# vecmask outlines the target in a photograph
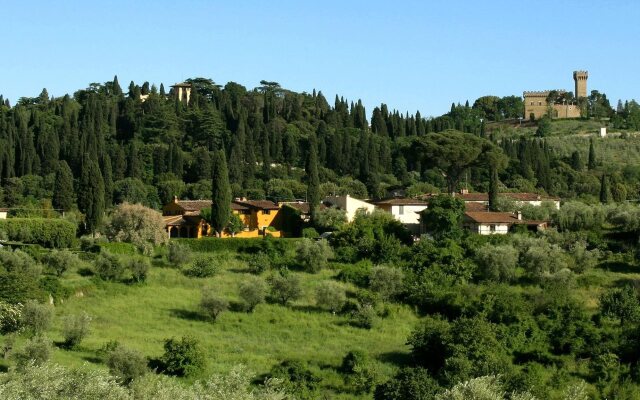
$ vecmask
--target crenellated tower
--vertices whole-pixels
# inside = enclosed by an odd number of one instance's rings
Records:
[[[575,98],[577,99],[583,97],[587,97],[587,87],[588,71],[574,71],[573,76],[575,83]]]

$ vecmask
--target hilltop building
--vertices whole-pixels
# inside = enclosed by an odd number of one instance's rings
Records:
[[[191,94],[192,86],[190,83],[183,82],[181,83],[177,83],[171,86],[175,97],[181,102],[189,104]]]
[[[539,119],[548,114],[553,118],[576,118],[580,117],[580,108],[578,104],[578,99],[587,97],[587,87],[588,71],[573,71],[573,77],[576,90],[572,93],[564,90],[530,91],[523,92],[525,110],[524,117],[531,119]],[[550,94],[555,94],[556,98],[553,100],[553,104],[548,104]]]

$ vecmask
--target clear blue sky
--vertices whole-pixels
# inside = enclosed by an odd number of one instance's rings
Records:
[[[350,100],[362,99],[369,113],[383,101],[392,109],[413,113],[419,109],[424,116],[446,113],[452,102],[472,101],[481,95],[521,95],[522,90],[573,89],[572,70],[585,68],[590,74],[588,88],[606,92],[614,106],[618,99],[640,99],[640,79],[634,74],[640,71],[640,2],[628,1],[456,1],[276,1],[174,1],[163,0],[94,2],[78,1],[0,1],[2,17],[2,56],[0,60],[0,92],[14,103],[21,96],[37,96],[44,86],[54,96],[71,93],[93,82],[106,82],[116,74],[125,91],[129,81],[171,84],[192,77],[204,76],[222,84],[232,80],[253,89],[263,79],[279,82],[283,87],[297,91],[322,90],[331,104],[336,93]]]

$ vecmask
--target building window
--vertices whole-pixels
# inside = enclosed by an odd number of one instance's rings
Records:
[[[404,207],[405,206],[401,205],[399,207],[399,215],[404,215]]]
[[[263,215],[270,215],[270,211],[272,210],[263,210]]]
[[[534,104],[534,103],[532,100],[530,104],[532,107]]]
[[[490,232],[495,232],[496,230],[496,225],[492,224],[490,226]]]
[[[538,102],[538,105],[541,106],[542,104],[542,102]]]

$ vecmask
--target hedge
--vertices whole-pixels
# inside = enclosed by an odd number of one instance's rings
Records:
[[[299,238],[276,238],[272,239],[266,238],[211,238],[189,239],[171,239],[188,247],[195,252],[218,252],[223,251],[238,252],[255,253],[266,250],[268,248],[272,248],[283,253],[290,248],[295,248]]]
[[[9,218],[0,220],[0,230],[6,233],[9,240],[25,243],[39,244],[45,247],[54,248],[66,248],[71,246],[76,236],[76,227],[71,223],[65,220],[61,219],[31,218]]]
[[[101,243],[97,243],[99,247],[113,254],[124,255],[134,255],[138,254],[136,246],[130,243],[120,242],[105,242]]]

